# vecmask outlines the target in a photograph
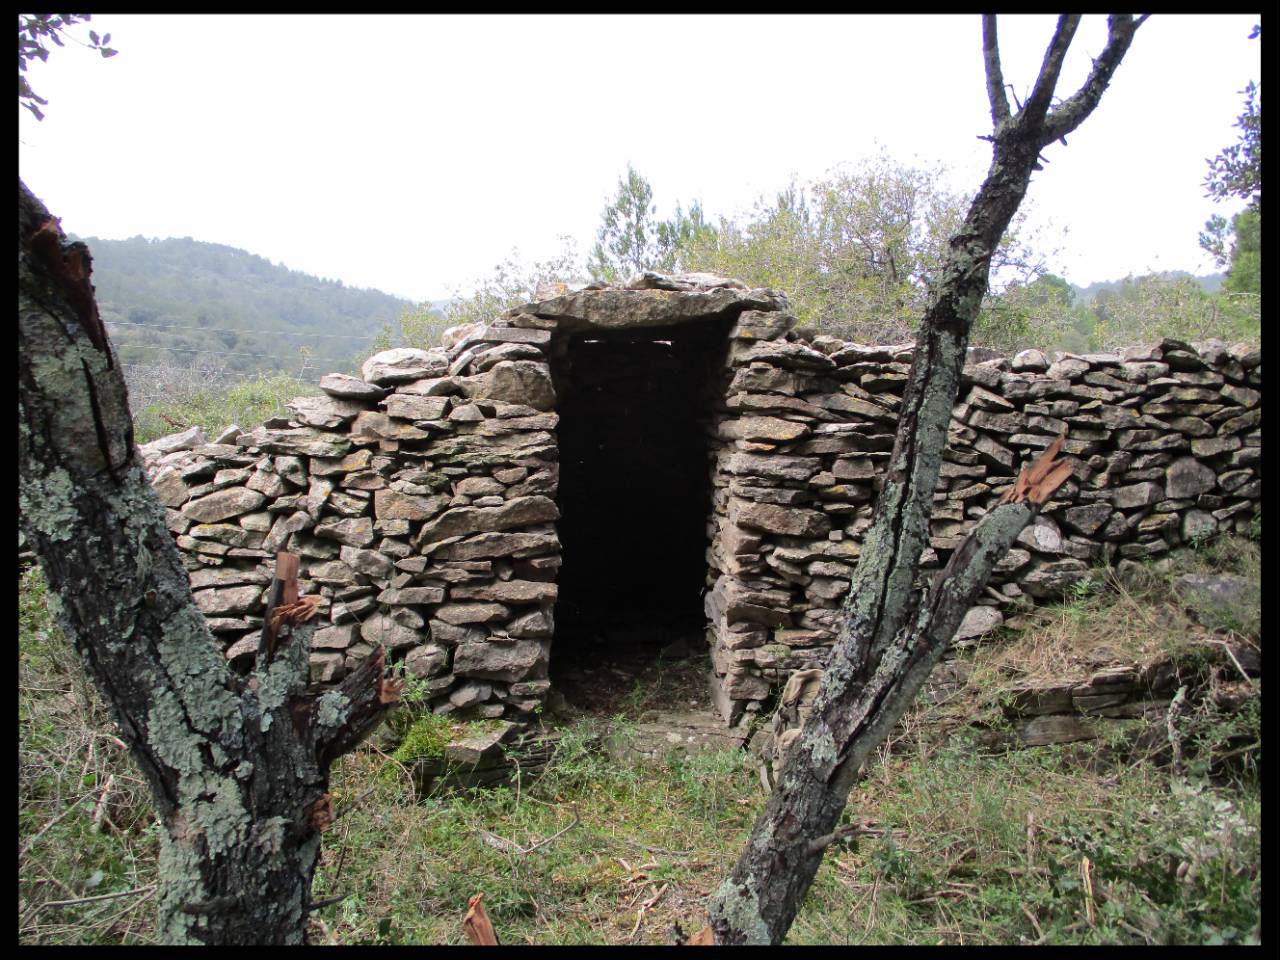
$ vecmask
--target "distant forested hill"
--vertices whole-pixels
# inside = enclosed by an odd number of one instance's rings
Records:
[[[1124,278],[1108,281],[1097,281],[1083,288],[1071,283],[1072,289],[1075,295],[1074,302],[1078,304],[1089,304],[1102,292],[1117,292],[1125,283]],[[1172,279],[1188,277],[1194,280],[1209,294],[1220,290],[1226,274],[1222,273],[1200,276],[1194,276],[1184,271],[1163,271],[1152,275]]]
[[[372,349],[374,338],[388,326],[394,329],[408,301],[374,290],[360,289],[295,271],[240,249],[186,238],[109,240],[86,237],[93,259],[93,277],[100,309],[124,366],[136,372],[159,371],[151,380],[199,382],[206,386],[224,385],[259,373],[284,374],[310,379],[331,371],[353,372],[356,357]]]

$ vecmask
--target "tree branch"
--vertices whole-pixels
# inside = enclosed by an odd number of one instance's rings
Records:
[[[358,745],[383,719],[385,714],[399,704],[401,681],[383,676],[385,661],[385,647],[380,647],[346,676],[337,689],[329,694],[337,705],[335,715],[336,723],[326,723],[327,714],[321,711],[321,698],[312,705],[316,753],[321,768],[327,770],[333,761]]]
[[[983,14],[983,52],[986,71],[987,87],[991,110],[993,126],[993,131],[998,131],[1001,124],[1010,118],[1010,110],[1003,79],[998,46],[996,22],[996,16],[992,14]]]
[[[1075,14],[1064,14],[1060,18],[1048,47],[1033,90],[1017,119],[1028,127],[1033,129],[1041,125],[1046,114],[1061,70],[1062,64],[1082,16]]]
[[[1090,75],[1080,89],[1056,108],[1046,118],[1040,143],[1041,147],[1064,137],[1078,127],[1097,106],[1115,71],[1127,51],[1138,28],[1150,16],[1145,14],[1134,20],[1131,15],[1113,15],[1108,18],[1109,39],[1102,53],[1094,62]]]

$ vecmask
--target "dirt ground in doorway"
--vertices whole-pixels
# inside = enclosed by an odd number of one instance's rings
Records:
[[[708,687],[710,656],[701,633],[673,636],[668,642],[654,646],[621,635],[601,635],[582,648],[572,662],[556,672],[548,704],[549,710],[564,721],[592,717],[609,722],[613,729],[605,744],[610,753],[621,759],[660,759],[672,750],[690,752],[744,748],[747,734],[744,728],[728,728],[713,705]]]

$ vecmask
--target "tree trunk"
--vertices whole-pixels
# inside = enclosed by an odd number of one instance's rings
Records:
[[[397,699],[398,686],[383,679],[383,651],[372,656],[337,689],[318,696],[308,690],[312,603],[282,594],[251,678],[242,679],[230,671],[191,596],[189,579],[135,447],[125,385],[97,311],[90,279],[90,257],[84,243],[67,244],[56,220],[19,181],[19,519],[57,598],[63,626],[110,706],[135,759],[149,781],[163,826],[159,871],[159,938],[165,943],[303,943],[321,831],[330,821],[327,788],[330,763],[374,728]]]
[[[862,764],[905,712],[949,644],[963,616],[988,581],[992,568],[1047,497],[1069,475],[1069,467],[1053,461],[1060,443],[1021,477],[1006,502],[986,515],[954,555],[925,597],[915,587],[948,428],[957,394],[971,326],[988,285],[991,257],[1025,194],[1043,147],[1075,129],[1096,105],[1143,18],[1112,16],[1108,43],[1081,90],[1050,112],[1048,108],[1064,56],[1080,17],[1061,17],[1031,96],[1017,115],[1010,115],[999,64],[993,16],[984,18],[984,49],[994,129],[992,164],[960,230],[955,234],[921,327],[901,409],[895,445],[817,698],[733,872],[712,898],[711,923],[717,944],[781,943],[821,862]]]

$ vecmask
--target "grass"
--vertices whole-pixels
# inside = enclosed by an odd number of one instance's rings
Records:
[[[1211,544],[1119,580],[1099,570],[1096,586],[1042,612],[1041,626],[980,644],[958,661],[966,678],[953,698],[917,708],[870,764],[849,802],[845,820],[873,824],[878,834],[831,847],[788,938],[788,943],[1107,944],[1258,942],[1261,916],[1261,736],[1256,695],[1231,710],[1216,708],[1214,698],[1232,674],[1214,640],[1256,644],[1254,633],[1210,632],[1172,591],[1172,577],[1189,569],[1257,575],[1258,546],[1237,540]],[[487,791],[415,799],[404,765],[370,748],[343,757],[333,771],[333,806],[339,817],[326,835],[313,895],[340,899],[311,918],[314,942],[341,945],[464,943],[461,925],[469,897],[479,892],[504,944],[670,944],[676,922],[688,934],[704,926],[706,900],[729,872],[764,801],[753,762],[746,753],[673,754],[663,763],[618,764],[600,749],[616,720],[592,717],[564,727],[556,755],[541,778]],[[145,785],[114,740],[111,725],[51,616],[42,577],[30,571],[20,581],[19,940],[23,943],[149,943],[155,922],[146,887],[154,881],[156,836]],[[973,739],[976,724],[998,721],[1004,691],[1029,679],[1084,675],[1098,660],[1172,657],[1192,705],[1174,720],[1188,762],[1176,772],[1153,746],[1166,743],[1165,720],[1135,721],[1155,737],[1135,739],[1124,723],[1104,741],[1016,751],[990,750]],[[397,720],[427,755],[439,749],[444,727],[438,720]],[[64,907],[48,903],[139,889],[143,893]],[[95,827],[94,812],[103,784],[114,776],[104,815]],[[654,696],[647,686],[633,693],[636,707]]]
[[[130,760],[97,693],[90,687],[78,659],[54,619],[44,576],[34,566],[19,577],[19,938],[23,943],[147,943],[154,925],[147,887],[154,883],[158,841],[152,815],[149,788]],[[143,892],[127,897],[63,906],[53,904],[143,888]]]
[[[284,373],[242,381],[228,388],[213,388],[184,396],[175,397],[164,403],[150,405],[137,412],[134,419],[136,441],[140,444],[195,426],[201,427],[210,440],[233,423],[249,430],[272,417],[287,415],[285,404],[295,397],[320,395],[314,384],[302,382]]]

